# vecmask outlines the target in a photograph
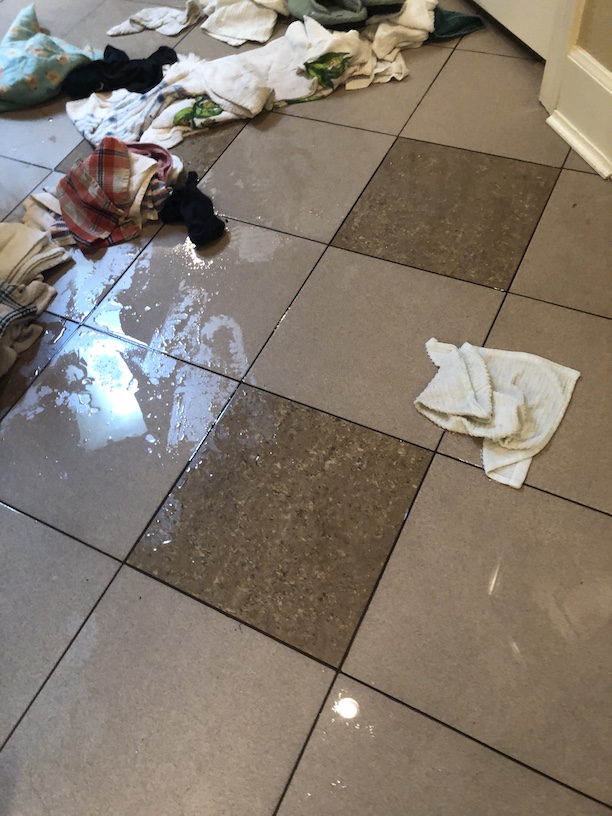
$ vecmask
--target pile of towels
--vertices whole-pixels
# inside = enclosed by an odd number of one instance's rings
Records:
[[[56,190],[33,194],[26,199],[24,222],[48,231],[53,239],[61,246],[76,244],[79,248],[91,250],[131,240],[139,235],[145,222],[158,219],[160,211],[171,193],[171,188],[182,169],[182,162],[158,145],[145,143],[127,144],[113,137],[106,137],[91,156],[75,164],[57,186]]]
[[[42,273],[68,259],[67,252],[53,242],[44,232],[18,223],[0,223],[0,376],[7,372],[14,362],[18,354],[27,349],[42,334],[42,327],[33,322],[49,305],[56,294],[56,290],[44,282]]]
[[[353,89],[404,77],[407,71],[400,49],[410,40],[413,44],[422,42],[433,27],[433,13],[424,15],[422,22],[428,29],[402,29],[402,44],[382,33],[380,38],[371,40],[354,30],[346,32],[330,31],[311,19],[291,24],[284,35],[261,48],[211,61],[194,56],[179,56],[178,62],[165,68],[163,80],[148,93],[137,94],[122,90],[107,94],[93,94],[86,99],[67,103],[68,114],[85,138],[96,145],[110,135],[122,140],[154,142],[168,149],[181,142],[183,138],[213,125],[240,118],[251,118],[265,109],[322,98],[341,86]],[[436,0],[421,0],[421,8],[433,6]]]

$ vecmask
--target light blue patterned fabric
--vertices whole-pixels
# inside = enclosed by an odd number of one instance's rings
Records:
[[[99,58],[101,55],[89,47],[82,49],[71,45],[60,39],[42,33],[33,4],[20,11],[0,45],[0,112],[15,110],[42,102],[51,98],[59,93],[61,83],[67,74],[75,67],[90,60]]]

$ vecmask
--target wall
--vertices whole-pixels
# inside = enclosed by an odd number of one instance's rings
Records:
[[[606,68],[612,71],[612,0],[586,0],[578,38],[578,44]]]

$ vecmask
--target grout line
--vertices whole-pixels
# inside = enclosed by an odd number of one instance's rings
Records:
[[[115,561],[121,566],[121,559],[101,549],[54,525],[47,521],[44,521],[36,517],[29,512],[18,508],[5,501],[0,501],[0,507],[5,507],[46,527],[102,555]]]
[[[377,591],[380,583],[394,552],[405,527],[411,511],[424,484],[432,464],[435,458],[435,453],[432,453],[418,487],[408,506],[396,536],[391,546],[367,601],[359,618],[355,626],[351,637],[339,665],[339,671],[342,672],[345,663],[362,624],[369,610],[370,606]]]
[[[277,815],[289,788],[310,740],[313,734],[319,719],[326,705],[334,685],[338,677],[339,673],[336,669],[334,676],[331,681],[329,687],[319,708],[316,714],[312,725],[306,737],[281,794],[277,804],[272,813],[272,816],[277,816]]]
[[[579,501],[532,484],[526,481],[524,487],[531,489],[552,497],[572,504],[590,511],[595,512],[607,517],[612,517],[612,513],[597,507],[585,504]],[[461,459],[451,454],[441,451],[436,447],[435,454],[459,463],[476,469],[480,471],[484,474],[484,470],[480,464]]]
[[[15,724],[11,729],[5,740],[0,745],[0,753],[1,753],[44,689],[60,663],[95,611],[119,573],[122,566],[119,562],[116,571],[105,588],[92,607],[60,656],[54,664],[44,680]]]
[[[337,667],[312,654],[305,651],[294,645],[223,609],[203,599],[198,597],[158,576],[151,573],[142,568],[130,563],[124,562],[121,566],[134,571],[178,593],[193,602],[199,604],[239,625],[255,632],[291,650],[319,665],[337,673],[339,671]]]
[[[483,343],[485,347],[506,301],[510,290],[518,273],[518,271],[526,255],[530,245],[543,217],[561,175],[562,169],[558,168],[557,177],[547,197],[540,214],[535,223],[528,241],[527,242],[505,291],[499,308],[495,316]]]
[[[516,764],[565,788],[580,796],[612,810],[612,805],[568,784],[545,772],[475,737],[423,710],[418,708],[403,700],[347,672],[341,671],[342,676],[346,677],[376,693],[445,728]]]

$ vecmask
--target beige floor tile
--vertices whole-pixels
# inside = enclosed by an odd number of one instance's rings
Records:
[[[0,218],[3,219],[11,213],[29,193],[47,177],[50,172],[46,169],[5,158],[0,156]]]
[[[185,360],[239,379],[244,375],[323,251],[323,245],[238,222],[231,222],[224,237],[207,248],[197,249],[188,238],[184,227],[166,227],[140,256],[94,313],[88,322],[92,327],[122,335]]]
[[[392,143],[393,137],[275,114],[269,114],[246,126],[205,177],[201,186],[213,199],[217,208],[225,215],[316,240],[330,241]]]
[[[99,5],[102,0],[44,0],[35,4],[37,17],[41,26],[47,29],[52,36],[63,38],[69,43],[74,44],[72,40],[66,35],[69,30],[74,28],[77,21],[81,21]],[[27,0],[3,0],[0,4],[0,40],[19,12],[28,5]]]
[[[513,283],[512,291],[521,294],[612,318],[611,258],[612,254],[612,184],[590,174],[564,170],[557,183]]]
[[[446,339],[471,337],[474,342],[482,342],[501,302],[502,294],[486,288],[333,248],[328,250],[253,367],[248,379],[253,384],[426,447],[435,447],[440,437],[440,431],[417,412],[412,403],[427,382],[431,366],[423,345],[432,336]]]
[[[17,111],[3,113],[0,120],[2,136],[0,140],[0,154],[6,157],[28,162],[52,169],[82,141],[82,137],[68,116],[65,110],[66,97],[43,104]]]
[[[82,329],[76,333],[4,419],[0,428],[0,457],[13,465],[0,474],[0,499],[118,557],[125,557],[231,395],[235,385],[221,377],[99,333]],[[39,479],[30,479],[34,462]]]
[[[0,641],[2,645],[2,662],[0,670],[0,744],[5,740],[74,636],[116,571],[118,564],[111,559],[5,506],[0,504]]]
[[[402,132],[403,136],[559,167],[564,163],[568,150],[567,144],[546,124],[547,113],[538,100],[539,89],[542,81],[542,65],[528,60],[456,50],[451,56],[425,98]]]
[[[0,757],[0,798],[5,816],[76,816],[111,813],[115,816],[203,816],[270,816],[331,680],[331,672],[295,652],[260,635],[146,577],[124,567]]]
[[[341,675],[335,683],[279,810],[279,816],[373,816],[405,816],[409,814],[428,816],[451,813],[455,816],[515,816],[522,813],[543,816],[606,816],[606,809],[519,765],[395,702],[351,679]],[[353,714],[357,704],[357,715],[349,719],[341,713]]]
[[[581,171],[596,174],[596,171],[577,153],[572,149],[571,149],[565,162],[564,167],[566,169]]]
[[[612,415],[612,388],[609,374],[612,369],[612,323],[606,319],[516,296],[509,295],[487,341],[488,347],[522,351],[539,355],[580,371],[582,375],[578,381],[566,414],[548,446],[534,458],[527,477],[527,483],[564,497],[610,513],[612,509],[612,494],[609,488],[609,476],[612,471],[612,447],[606,443]],[[473,458],[475,450],[474,441],[456,434],[446,434],[440,448],[441,452],[463,459]]]
[[[400,82],[393,80],[383,85],[374,85],[364,89],[349,91],[341,89],[324,99],[312,102],[287,106],[279,110],[284,114],[371,130],[383,133],[398,134],[423,97],[450,54],[449,48],[441,49],[436,46],[428,46],[417,49],[404,51],[403,55],[410,74]]]
[[[126,52],[131,59],[146,58],[161,46],[167,46],[181,53],[177,46],[183,35],[170,36],[161,34],[155,31],[147,31],[129,35],[109,37],[106,32],[111,28],[141,10],[152,6],[150,2],[136,2],[136,0],[103,0],[85,18],[67,32],[66,38],[72,43],[79,46],[89,45],[102,50],[109,44]]]
[[[534,55],[527,47],[500,25],[476,4],[467,0],[443,0],[442,6],[446,9],[479,16],[485,24],[485,28],[479,31],[463,37],[457,46],[458,49],[493,54],[527,58],[533,60]]]
[[[346,672],[590,795],[612,802],[610,729],[612,714],[605,701],[612,695],[612,653],[609,648],[612,568],[612,520],[604,515],[528,488],[516,491],[485,479],[477,469],[438,456],[430,469],[346,662]]]

